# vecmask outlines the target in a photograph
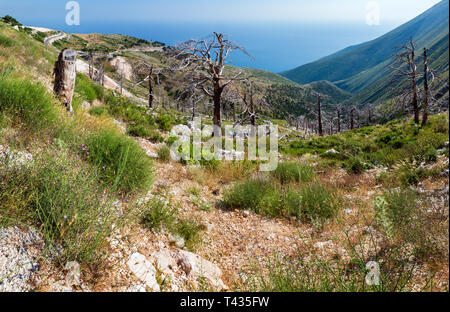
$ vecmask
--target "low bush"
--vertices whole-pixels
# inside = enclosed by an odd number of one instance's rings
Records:
[[[205,227],[194,220],[178,220],[174,227],[175,233],[182,237],[185,241],[185,245],[189,250],[193,250],[200,244],[202,240],[201,236],[201,232],[205,230]]]
[[[311,182],[315,176],[315,172],[313,168],[307,164],[302,163],[290,162],[285,162],[279,164],[276,170],[272,172],[272,176],[279,180],[283,184],[291,182]]]
[[[170,160],[171,156],[171,152],[168,146],[167,145],[163,145],[159,147],[158,146],[157,152],[158,158],[162,161],[167,162]]]
[[[358,174],[362,173],[364,171],[365,167],[365,166],[360,159],[356,158],[352,158],[348,160],[347,160],[344,165],[346,169],[349,173]]]
[[[407,226],[412,226],[412,220],[414,212],[417,208],[417,197],[414,191],[410,190],[394,190],[385,192],[383,196],[376,199],[375,204],[377,217],[387,233],[391,236],[396,234]]]
[[[169,230],[170,232],[183,238],[185,242],[185,246],[190,250],[194,250],[197,245],[201,242],[201,232],[205,230],[205,227],[194,220],[190,220],[178,219],[177,210],[173,208],[170,208],[170,203],[161,198],[153,198],[144,207],[141,219],[143,225],[158,231],[165,229]]]
[[[166,204],[162,199],[155,198],[150,201],[146,206],[144,211],[142,215],[142,224],[147,227],[157,230],[161,229],[161,227],[171,228],[176,219],[175,214],[175,210],[169,209]]]
[[[288,215],[295,216],[304,222],[312,223],[316,225],[320,225],[337,214],[341,207],[341,199],[332,188],[323,185],[318,183],[303,186],[299,191],[290,190],[286,193],[286,209]]]
[[[106,107],[96,106],[89,109],[89,114],[95,116],[100,116],[106,114],[107,112],[105,108]]]
[[[103,99],[104,94],[104,90],[102,86],[93,82],[93,81],[89,79],[86,75],[79,73],[78,72],[76,79],[75,91],[81,95],[88,101],[92,103],[93,102],[98,99],[99,100]]]
[[[159,115],[157,119],[157,123],[158,123],[160,129],[164,131],[170,131],[172,127],[172,118],[168,115]]]
[[[101,169],[99,176],[103,181],[111,185],[113,189],[124,193],[128,193],[148,188],[152,181],[151,161],[146,154],[135,141],[111,130],[103,130],[97,133],[95,132],[89,136],[85,145],[81,147],[81,154],[91,163]]]
[[[259,259],[250,263],[247,270],[241,272],[247,276],[235,291],[254,292],[370,292],[405,292],[413,290],[412,275],[416,267],[412,265],[406,265],[407,261],[398,259],[397,250],[383,256],[385,261],[380,264],[380,285],[368,285],[366,278],[370,272],[367,266],[368,260],[362,255],[351,252],[352,258],[349,263],[337,260],[324,260],[315,255],[309,263],[300,257],[294,258],[279,255],[269,256],[264,260]],[[426,282],[423,290],[429,289]]]
[[[273,197],[271,195],[278,192],[271,182],[257,179],[256,179],[238,183],[226,191],[224,195],[224,204],[227,209],[249,209],[259,213],[270,210],[268,206],[264,206],[264,201],[268,202],[267,198]]]
[[[421,207],[418,195],[412,189],[398,190],[386,191],[382,197],[378,197],[374,203],[377,218],[382,226],[382,229],[390,239],[398,242],[403,245],[407,244],[413,247],[413,251],[414,255],[417,259],[431,261],[438,258],[442,259],[448,259],[448,246],[443,243],[445,238],[448,238],[448,223],[440,221],[430,216],[430,210],[426,213]]]
[[[57,116],[56,108],[53,102],[53,98],[47,91],[43,85],[30,82],[26,80],[8,79],[2,79],[0,82],[0,113],[5,113],[11,116],[16,123],[22,123],[31,130],[41,129],[52,124]]]
[[[138,124],[136,125],[129,125],[127,130],[127,134],[131,136],[137,137],[148,138],[152,134],[151,131],[148,126],[142,124]]]
[[[259,213],[274,217],[281,216],[294,216],[303,222],[313,223],[314,225],[321,226],[326,220],[335,216],[341,207],[341,199],[332,188],[317,183],[302,185],[299,189],[293,188],[283,191],[276,185],[268,181],[256,179],[238,183],[233,186],[225,192],[223,203],[226,208],[231,209],[252,210]]]
[[[6,225],[34,223],[41,231],[49,247],[54,248],[57,244],[63,247],[63,251],[59,255],[60,262],[75,261],[91,264],[99,264],[108,248],[107,238],[112,231],[112,224],[116,221],[111,206],[111,200],[104,189],[97,183],[96,174],[96,169],[70,157],[60,150],[39,155],[33,163],[16,170],[0,171],[0,225]]]
[[[0,34],[0,46],[5,47],[10,47],[14,46],[14,41],[10,38]]]

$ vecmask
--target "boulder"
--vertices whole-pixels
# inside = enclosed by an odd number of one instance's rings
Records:
[[[228,289],[222,280],[222,271],[218,266],[213,263],[209,261],[204,259],[198,255],[184,250],[177,250],[177,263],[183,270],[187,275],[196,278],[204,278],[209,281],[211,285],[215,290],[220,291],[226,290]]]
[[[141,254],[136,252],[131,255],[129,259],[127,264],[131,272],[139,279],[146,284],[146,286],[155,292],[160,292],[160,287],[156,279],[156,270],[152,264],[145,256]]]

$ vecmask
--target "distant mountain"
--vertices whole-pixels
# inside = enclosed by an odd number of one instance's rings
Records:
[[[437,68],[448,77],[448,46],[449,24],[449,0],[443,0],[430,9],[407,23],[384,35],[372,41],[347,48],[315,62],[304,65],[290,71],[282,73],[282,75],[298,83],[305,84],[318,81],[327,80],[332,82],[341,89],[355,94],[355,98],[362,102],[377,101],[390,96],[390,92],[387,92],[389,79],[389,73],[386,68],[395,52],[393,48],[405,44],[412,37],[416,44],[419,52],[424,47],[430,49],[430,61],[432,68]]]

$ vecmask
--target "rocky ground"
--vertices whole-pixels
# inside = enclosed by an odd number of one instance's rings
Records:
[[[33,229],[12,227],[0,230],[0,291],[121,291],[132,292],[155,291],[200,291],[205,290],[224,291],[237,288],[245,277],[243,272],[252,262],[262,264],[270,255],[296,256],[300,254],[307,259],[313,255],[322,259],[349,258],[344,245],[343,229],[348,232],[350,240],[361,241],[362,252],[378,251],[373,239],[379,246],[385,238],[358,217],[365,214],[366,204],[382,193],[375,181],[376,172],[368,172],[358,177],[348,177],[342,169],[327,174],[327,179],[349,186],[359,185],[346,194],[347,209],[342,212],[345,221],[339,229],[332,223],[320,231],[309,225],[303,224],[295,220],[266,218],[249,211],[227,211],[222,209],[219,204],[226,185],[220,180],[211,177],[201,184],[193,178],[192,172],[195,168],[171,162],[156,162],[156,180],[148,195],[139,201],[144,202],[164,192],[173,204],[180,207],[179,213],[181,217],[196,220],[206,228],[202,235],[202,241],[194,253],[188,251],[183,240],[165,231],[157,232],[134,223],[116,231],[110,239],[110,254],[102,273],[94,278],[83,274],[77,262],[68,263],[63,269],[56,270],[51,256],[47,256],[46,247],[38,233]],[[424,182],[420,184],[418,190],[429,195],[431,213],[436,213],[448,216],[448,184],[443,180],[438,183]],[[22,152],[11,152],[1,145],[0,152],[22,165],[32,160],[32,156]],[[212,210],[203,210],[194,202],[188,190],[193,187],[198,187],[200,200],[210,204]],[[141,139],[140,143],[150,157],[156,157],[156,145]],[[441,288],[448,287],[448,268],[441,271]],[[125,212],[128,208],[127,203],[117,202],[117,209]],[[448,162],[448,158],[442,157],[437,164]],[[423,272],[418,268],[416,273],[419,277]]]

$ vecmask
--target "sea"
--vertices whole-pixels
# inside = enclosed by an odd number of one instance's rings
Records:
[[[171,46],[175,46],[189,39],[205,39],[214,32],[226,34],[229,40],[246,49],[250,56],[239,52],[232,53],[229,58],[229,63],[236,66],[262,69],[277,73],[282,72],[319,59],[349,46],[372,40],[399,26],[384,24],[377,26],[370,26],[362,22],[345,23],[333,22],[329,23],[279,22],[228,22],[179,22],[173,21],[155,22],[137,22],[133,21],[125,22],[82,21],[79,26],[70,26],[63,23],[35,20],[23,21],[32,26],[41,26],[73,33],[88,33],[119,34],[128,35],[152,41],[159,41]]]

